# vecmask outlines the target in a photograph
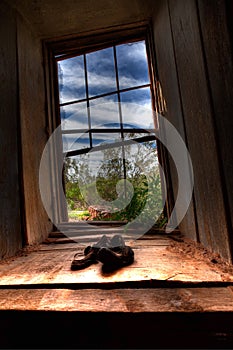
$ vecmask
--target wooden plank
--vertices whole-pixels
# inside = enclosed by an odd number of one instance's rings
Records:
[[[227,288],[219,288],[174,288],[170,289],[166,288],[140,289],[125,289],[103,290],[99,289],[81,290],[59,289],[10,289],[0,290],[0,310],[32,310],[49,311],[110,312],[124,312],[138,313],[145,312],[149,313],[172,312],[220,312],[227,311],[233,312],[233,293]]]
[[[233,10],[232,1],[214,1],[208,0],[202,1],[198,0],[198,5],[200,18],[200,22],[204,48],[212,101],[214,112],[214,119],[218,144],[218,149],[221,165],[221,169],[222,185],[225,197],[224,201],[226,208],[226,215],[229,221],[229,237],[226,235],[224,239],[232,242],[233,218],[233,163],[233,120],[232,116],[233,104],[233,88],[232,84],[233,78],[233,65],[231,39],[228,26],[232,21]],[[221,245],[220,238],[218,244]],[[227,8],[224,4],[228,4]]]
[[[85,250],[83,249],[91,243],[89,242],[83,242],[79,243],[77,237],[77,243],[76,241],[74,244],[72,240],[65,240],[65,244],[62,238],[61,242],[59,238],[54,241],[49,241],[40,245],[40,251],[55,250],[75,250],[80,248],[80,246],[82,250]],[[163,246],[169,246],[170,244],[169,240],[168,239],[160,240],[162,239],[158,240],[154,240],[149,242],[140,240],[132,241],[127,242],[127,244],[131,246],[134,250],[140,247]]]
[[[174,45],[178,76],[180,87],[187,135],[194,171],[194,192],[195,198],[200,241],[207,247],[220,254],[229,261],[231,258],[229,243],[226,239],[227,235],[227,226],[224,201],[221,185],[216,186],[216,184],[221,184],[221,177],[219,165],[218,153],[213,122],[213,117],[207,80],[200,35],[196,4],[195,0],[183,0],[177,1],[173,0],[169,0],[171,23],[174,41]]]
[[[45,95],[44,76],[42,64],[41,42],[36,38],[31,30],[19,14],[17,17],[17,31],[18,49],[19,81],[20,117],[22,138],[21,142],[22,152],[22,163],[24,198],[24,208],[26,228],[25,229],[27,235],[26,240],[29,244],[40,242],[47,237],[52,228],[52,224],[49,220],[42,203],[39,186],[39,169],[41,157],[47,140],[44,110],[45,102]],[[50,191],[47,191],[48,199]],[[43,182],[46,186],[46,181]]]
[[[1,44],[0,51],[1,62],[0,69],[0,77],[1,81],[0,88],[1,103],[0,112],[1,116],[0,145],[0,188],[1,198],[0,221],[0,259],[15,254],[22,246],[20,207],[20,186],[19,163],[18,165],[20,151],[18,147],[19,141],[19,126],[18,122],[19,118],[18,107],[17,94],[18,81],[17,77],[16,34],[16,29],[15,12],[4,2],[0,2],[0,40]]]
[[[110,237],[116,234],[122,234],[126,244],[135,246],[135,245],[141,245],[146,246],[148,240],[148,245],[169,245],[169,238],[177,240],[182,239],[180,235],[175,231],[175,233],[171,235],[161,234],[146,234],[141,237],[136,236],[133,240],[133,234],[128,235],[128,239],[126,233],[109,228],[108,231],[99,231],[86,229],[80,230],[79,226],[77,231],[71,225],[70,229],[64,233],[56,232],[52,232],[47,239],[42,242],[46,245],[55,244],[66,244],[75,243],[75,242],[84,246],[90,245],[95,243],[105,234]],[[48,249],[42,246],[43,251]]]
[[[232,332],[233,312],[227,312],[110,312],[93,312],[47,311],[42,312],[32,311],[2,310],[0,314],[1,335],[0,340],[0,345],[2,349],[23,349],[21,348],[60,349],[66,348],[73,349],[117,349],[129,349],[134,348],[139,349],[189,349],[191,344],[192,348],[199,349],[231,349],[233,339]],[[29,335],[22,336],[26,328]],[[34,325],[40,325],[40,330],[38,336],[38,328]]]
[[[55,241],[57,242],[48,243],[40,245],[40,251],[41,253],[45,251],[55,251],[64,250],[68,251],[69,250],[73,250],[73,251],[81,249],[83,251],[85,246],[89,245],[88,244],[84,245],[83,243],[83,245],[76,242],[74,243],[72,243],[72,241],[67,242],[63,244],[62,242],[59,242]]]
[[[183,119],[183,114],[177,75],[176,65],[173,48],[173,44],[167,0],[163,0],[156,2],[154,13],[153,26],[156,56],[159,78],[162,86],[167,108],[167,112],[165,116],[175,127],[185,142],[186,142],[185,126]],[[196,241],[197,239],[195,223],[193,202],[191,202],[184,219],[182,221],[179,226],[180,232],[187,237]],[[174,196],[175,199],[179,185],[174,163],[170,157],[170,173],[172,181]]]
[[[129,266],[108,274],[103,272],[101,263],[95,264],[83,270],[77,271],[71,271],[70,267],[74,256],[77,252],[80,259],[83,257],[83,246],[72,244],[59,245],[51,245],[50,249],[36,251],[24,256],[18,257],[11,261],[0,265],[0,285],[21,285],[51,284],[56,283],[61,284],[112,283],[130,281],[147,281],[152,280],[165,281],[163,280],[190,282],[219,282],[223,281],[233,282],[233,274],[220,270],[216,264],[210,265],[206,259],[195,259],[191,256],[181,256],[179,252],[168,250],[166,245],[154,245],[153,243],[149,246],[137,245],[133,246],[135,256],[135,260],[133,264]],[[148,245],[150,241],[146,241]]]

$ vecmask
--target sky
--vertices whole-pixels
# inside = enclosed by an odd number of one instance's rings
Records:
[[[123,89],[138,86],[149,83],[148,69],[146,51],[144,40],[136,43],[117,45],[116,51],[119,79],[119,88]],[[114,59],[113,48],[108,48],[87,54],[86,55],[88,89],[89,97],[95,96],[116,91],[116,76],[114,64]],[[58,61],[60,104],[70,102],[87,98],[86,97],[85,74],[84,69],[84,56],[82,55],[64,60]],[[150,88],[148,87],[132,91],[122,92],[120,96],[122,104],[122,117],[124,127],[130,127],[153,128],[153,122],[152,118]],[[89,109],[91,118],[91,128],[119,128],[119,110],[117,102],[117,94],[91,100]],[[62,130],[77,129],[89,130],[87,107],[86,101],[77,103],[61,106],[60,110],[62,123]],[[64,148],[66,150],[82,148],[88,145],[89,141],[88,134],[84,134],[81,138],[79,134],[67,134],[63,136]],[[93,135],[93,146],[100,144],[98,143],[121,137],[117,132],[112,135],[102,134],[100,133]],[[78,137],[78,144],[72,145]]]

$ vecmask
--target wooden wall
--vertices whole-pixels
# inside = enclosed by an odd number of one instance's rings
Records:
[[[233,239],[233,147],[233,66],[232,43],[230,34],[233,35],[232,27],[227,26],[232,25],[233,5],[232,0],[227,0],[225,7],[225,2],[220,0],[214,1],[208,0],[202,1],[198,0],[198,5],[201,29],[207,72],[207,79],[209,83],[209,87],[215,130],[220,167],[221,185],[225,207],[225,212],[231,244]],[[218,215],[219,221],[225,215]]]
[[[31,32],[24,21],[17,12],[4,2],[0,2],[0,36],[1,42],[0,51],[1,55],[0,74],[1,81],[0,88],[1,101],[0,106],[1,123],[0,134],[0,167],[0,259],[6,257],[14,255],[25,243],[32,243],[41,242],[48,234],[53,229],[41,202],[38,183],[40,158],[47,139],[46,133],[45,110],[45,93],[41,43]]]
[[[185,127],[183,117],[183,111],[180,96],[180,92],[173,46],[173,40],[170,23],[168,8],[166,1],[161,1],[161,5],[156,8],[156,15],[154,19],[154,29],[156,57],[158,68],[158,72],[159,78],[162,84],[163,93],[167,104],[167,109],[166,118],[176,127],[184,141],[187,143],[187,139],[185,131]],[[180,223],[179,227],[182,232],[191,239],[197,240],[197,230],[195,222],[194,198],[190,204],[185,219]],[[170,171],[174,195],[175,199],[178,188],[178,180],[176,174],[176,169],[174,164],[170,158]]]
[[[163,0],[157,3],[153,20],[157,61],[159,74],[168,108],[167,117],[177,128],[185,140],[191,156],[194,172],[194,192],[193,199],[188,212],[180,226],[181,231],[188,237],[200,242],[214,251],[219,253],[231,262],[232,227],[230,214],[232,203],[232,174],[232,120],[231,116],[232,94],[232,62],[224,0],[217,1],[171,0]]]
[[[21,128],[22,150],[22,168],[24,195],[25,234],[27,243],[31,244],[33,243],[40,242],[47,237],[52,228],[52,225],[44,209],[41,199],[39,187],[39,169],[42,153],[48,137],[46,132],[45,89],[45,85],[43,68],[42,49],[42,44],[22,17],[18,13],[17,18],[17,33],[18,61],[20,112]]]
[[[14,11],[3,2],[0,2],[0,63],[0,118],[1,122],[0,133],[0,221],[0,259],[7,256],[12,255],[22,246],[20,206],[20,200],[21,184],[19,172],[20,151],[19,150],[19,129],[18,94],[17,90],[18,86],[17,71],[16,33],[16,20]]]

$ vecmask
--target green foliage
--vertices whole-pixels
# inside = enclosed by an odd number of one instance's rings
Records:
[[[89,216],[90,215],[88,210],[79,211],[77,210],[71,210],[73,211],[69,211],[69,218],[77,220],[86,220],[87,216],[88,218]]]
[[[157,219],[157,226],[161,227],[165,224],[167,220],[162,211],[162,197],[161,180],[157,161],[154,160],[157,152],[155,142],[146,142],[141,145],[137,145],[136,152],[133,152],[132,146],[128,146],[124,148],[125,155],[123,158],[122,147],[110,148],[104,150],[104,158],[98,173],[97,177],[92,175],[88,163],[88,155],[80,157],[79,160],[70,158],[66,158],[64,169],[64,180],[68,205],[70,210],[76,211],[79,210],[87,210],[89,204],[98,205],[102,198],[110,204],[119,197],[116,190],[118,181],[125,178],[133,185],[133,196],[129,204],[120,211],[111,215],[111,220],[122,220],[131,221],[139,217],[143,220],[151,219],[152,214]],[[69,214],[71,216],[76,214]]]
[[[157,222],[157,226],[161,227],[165,224],[166,220],[163,214],[161,214],[162,208],[162,195],[160,175],[157,170],[154,174],[149,177],[144,175],[140,175],[136,178],[130,180],[132,184],[134,189],[134,193],[132,198],[129,204],[122,210],[116,213],[112,214],[111,220],[131,221],[136,218],[143,212],[142,220],[151,219],[151,214],[158,218]],[[115,192],[114,194],[116,184],[119,179],[111,179],[109,180],[103,177],[98,181],[98,186],[99,190],[104,198],[111,201],[117,198]]]
[[[82,194],[80,184],[82,183],[83,177],[88,176],[89,176],[88,171],[88,169],[83,162],[78,162],[74,159],[70,158],[66,158],[64,164],[64,173],[63,171],[64,176],[65,192],[69,210],[82,209],[86,209],[87,205],[87,204]]]

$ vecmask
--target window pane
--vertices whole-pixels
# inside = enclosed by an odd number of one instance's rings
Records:
[[[153,172],[157,167],[158,163],[157,150],[157,146],[156,141],[146,141],[148,142],[139,143],[135,142],[134,144],[128,145],[125,146],[125,157],[127,161],[128,167],[128,172],[131,172],[130,171],[135,174],[133,170],[135,166],[141,168],[140,172],[144,172],[145,168],[148,174],[149,174],[151,169],[151,174],[153,174]]]
[[[129,87],[138,86],[149,83],[149,79],[147,57],[145,43],[144,41],[134,43],[126,44],[116,46],[117,59],[120,89],[129,88]]]
[[[89,133],[84,133],[86,134],[64,134],[62,135],[63,147],[63,152],[65,152],[77,150],[87,148],[91,147],[90,146]]]
[[[85,79],[84,67],[84,63],[83,56],[79,56],[61,61],[58,62],[58,69],[59,91],[60,103],[63,103],[86,98]]]
[[[111,92],[116,91],[116,79],[114,63],[113,48],[109,48],[97,51],[86,55],[87,62],[88,80],[88,85],[89,97]]]
[[[91,126],[93,128],[120,128],[119,110],[117,95],[116,94],[102,98],[98,98],[90,101],[90,106]]]
[[[125,128],[142,128],[146,129],[150,128],[154,128],[153,120],[153,116],[151,102],[150,88],[143,88],[135,90],[121,93],[122,111],[122,115],[123,123]]]
[[[157,152],[157,147],[156,140],[150,141],[141,142],[137,142],[137,138],[141,138],[141,134],[135,134],[133,138],[134,139],[133,143],[127,144],[125,145],[124,149],[125,153],[125,157],[127,165],[127,171],[129,175],[129,172],[133,173],[136,175],[135,171],[133,171],[134,167],[141,167],[141,171],[144,172],[145,168],[148,173],[149,168],[154,169],[154,165],[158,163]],[[131,137],[129,137],[125,139],[131,139]]]
[[[88,120],[86,102],[80,102],[82,103],[78,103],[61,107],[60,109],[61,127],[62,130],[83,129],[87,130],[89,128],[88,124]]]
[[[118,142],[121,140],[121,136],[120,133],[92,133],[92,138],[93,146],[97,146],[108,143],[109,144],[115,144],[113,143]]]

